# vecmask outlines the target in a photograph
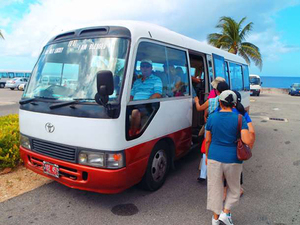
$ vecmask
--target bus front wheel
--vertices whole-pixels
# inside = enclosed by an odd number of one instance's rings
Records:
[[[141,182],[142,187],[147,190],[151,191],[155,191],[159,189],[164,183],[166,179],[167,175],[170,165],[170,155],[168,149],[168,145],[165,143],[159,143],[153,150],[149,158],[147,169],[143,178]]]

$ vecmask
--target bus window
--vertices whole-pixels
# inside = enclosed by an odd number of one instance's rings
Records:
[[[186,54],[185,52],[180,50],[167,47],[167,60],[165,64],[164,65],[165,73],[167,74],[168,82],[168,97],[175,97],[189,95],[188,75],[187,70],[187,61]]]
[[[141,42],[139,45],[136,57],[135,70],[131,92],[131,99],[135,101],[138,100],[147,100],[153,97],[151,96],[163,97],[167,97],[168,83],[168,79],[167,74],[164,73],[164,65],[167,61],[166,56],[166,47],[161,45],[156,44],[147,42]],[[157,93],[159,95],[153,95]]]
[[[213,71],[212,60],[210,55],[207,55],[208,68],[209,74],[209,81],[210,85],[211,83],[214,79],[214,75]]]
[[[242,68],[243,66],[243,74],[244,86],[244,90],[249,91],[250,91],[250,87],[249,76],[249,70],[247,65],[243,65]]]
[[[229,64],[230,76],[231,82],[231,86],[232,90],[240,91],[243,90],[243,82],[242,69],[241,65],[240,65],[230,62]]]
[[[9,72],[8,75],[9,78],[14,78],[15,77],[15,73],[11,72]]]
[[[224,57],[214,54],[211,55],[213,55],[214,65],[215,77],[220,77],[224,78],[227,83],[228,83],[228,79],[225,75],[225,64]]]
[[[16,77],[25,77],[25,73],[23,73],[17,72],[16,75]]]
[[[226,60],[225,63],[225,79],[229,86],[230,88],[231,84],[230,79],[228,66],[228,62]]]
[[[0,78],[8,78],[8,73],[4,72],[0,73]]]

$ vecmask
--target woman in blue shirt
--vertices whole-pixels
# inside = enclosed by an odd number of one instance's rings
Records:
[[[207,168],[208,186],[207,209],[213,211],[214,215],[212,219],[212,224],[219,224],[219,220],[227,224],[232,224],[230,209],[238,204],[240,195],[240,177],[242,169],[242,161],[238,160],[236,152],[236,144],[238,128],[238,114],[232,112],[232,109],[237,101],[236,95],[233,91],[227,90],[220,94],[219,99],[221,110],[212,114],[207,121],[206,130],[206,142]],[[254,143],[254,137],[249,131],[245,118],[243,116],[242,121],[241,139],[244,143],[249,145]],[[226,198],[223,208],[223,188],[224,190],[223,182],[224,176],[227,181],[228,189]]]

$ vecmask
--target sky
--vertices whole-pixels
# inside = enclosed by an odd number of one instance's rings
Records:
[[[285,1],[277,0],[191,0],[106,0],[0,0],[0,29],[6,40],[0,39],[0,69],[32,70],[43,47],[51,37],[68,30],[90,26],[97,26],[97,22],[105,20],[137,20],[156,24],[200,41],[206,41],[207,34],[219,32],[216,26],[221,16],[228,16],[238,21],[247,16],[244,26],[250,22],[254,23],[252,32],[246,37],[246,41],[253,43],[260,48],[263,61],[263,67],[261,71],[252,63],[250,67],[250,73],[265,76],[295,76],[300,77],[300,44],[299,40],[300,34],[300,0],[289,0]]]

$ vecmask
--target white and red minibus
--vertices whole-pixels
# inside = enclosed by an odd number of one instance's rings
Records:
[[[211,87],[210,83],[217,76],[225,77],[231,88],[241,92],[244,106],[249,108],[249,76],[248,67],[243,59],[235,55],[194,40],[162,27],[142,22],[126,21],[115,21],[92,27],[82,28],[57,35],[45,45],[34,68],[27,87],[20,102],[20,153],[26,167],[35,172],[53,179],[72,188],[103,193],[118,193],[140,182],[148,190],[156,190],[163,185],[169,169],[175,166],[173,162],[187,153],[193,146],[199,144],[198,133],[203,124],[203,113],[196,112],[193,102],[193,92],[204,102]],[[152,61],[152,75],[161,78],[162,90],[160,98],[137,100],[130,99],[133,82],[141,77],[141,61],[146,59]],[[132,132],[132,110],[138,110],[141,116],[138,132]],[[172,81],[171,72],[168,66],[172,66],[180,80],[180,90],[175,93],[174,88],[179,86]],[[190,78],[199,73],[202,79],[198,86],[194,88]]]

